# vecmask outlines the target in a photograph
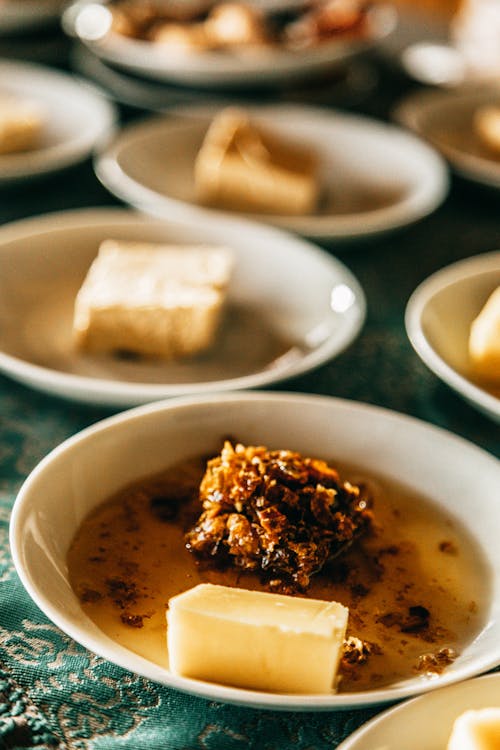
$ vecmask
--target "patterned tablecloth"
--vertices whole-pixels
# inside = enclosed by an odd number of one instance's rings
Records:
[[[210,702],[159,686],[127,672],[86,651],[51,624],[26,595],[13,568],[8,545],[9,515],[20,485],[39,460],[64,439],[110,413],[105,409],[73,404],[38,393],[0,376],[0,697],[0,748],[46,747],[77,750],[130,748],[153,750],[206,748],[210,750],[236,750],[240,748],[322,750],[333,747],[376,712],[376,708],[354,711],[307,713],[268,712]],[[368,318],[362,333],[353,345],[336,360],[307,375],[280,386],[281,390],[333,395],[389,407],[447,428],[499,456],[500,438],[498,427],[468,406],[433,376],[415,356],[405,335],[403,317],[406,301],[415,286],[432,272],[456,260],[500,247],[499,193],[454,180],[449,197],[434,215],[397,234],[349,247],[328,247],[356,274],[368,297]],[[16,189],[3,190],[0,197],[0,223],[51,210],[115,203],[95,179],[89,162],[60,175]],[[380,87],[358,110],[383,115],[391,97]]]

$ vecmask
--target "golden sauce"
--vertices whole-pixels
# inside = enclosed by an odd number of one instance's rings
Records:
[[[340,602],[349,608],[349,633],[374,645],[367,662],[343,672],[339,690],[343,692],[359,691],[391,684],[415,676],[420,655],[452,647],[458,653],[472,640],[482,626],[489,584],[480,553],[465,531],[421,497],[380,477],[369,481],[373,493],[376,530],[314,578],[306,596]],[[208,568],[184,548],[184,534],[200,513],[197,491],[205,463],[198,458],[125,488],[86,517],[68,552],[69,577],[87,615],[113,640],[161,666],[168,667],[165,611],[171,596],[203,582],[266,590],[256,574]],[[423,607],[431,613],[425,628],[413,627],[411,614]],[[357,471],[341,472],[353,483],[365,481]],[[170,507],[174,518],[165,518]],[[171,506],[164,498],[174,499]]]

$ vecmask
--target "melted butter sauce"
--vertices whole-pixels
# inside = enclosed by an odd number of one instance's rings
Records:
[[[387,685],[415,676],[419,656],[452,647],[458,654],[475,636],[484,622],[489,583],[481,555],[465,530],[436,510],[427,500],[382,478],[370,479],[368,483],[373,493],[376,530],[314,578],[306,596],[340,602],[349,608],[349,633],[375,645],[367,662],[343,672],[339,692],[361,691]],[[257,575],[234,570],[216,570],[198,562],[184,547],[184,534],[201,512],[196,494],[205,464],[198,458],[123,489],[91,513],[76,534],[68,554],[69,577],[87,615],[113,640],[155,663],[168,668],[165,612],[171,597],[202,582],[265,590]],[[407,625],[410,607],[424,607],[430,612],[429,627],[413,630]],[[354,468],[340,473],[354,483],[367,481]],[[157,508],[173,507],[172,518],[162,517]],[[172,506],[165,505],[165,497],[172,501]]]

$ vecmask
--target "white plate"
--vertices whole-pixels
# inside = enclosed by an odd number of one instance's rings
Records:
[[[415,350],[427,366],[439,377],[472,405],[494,420],[500,421],[500,383],[496,393],[484,389],[471,375],[468,354],[468,341],[471,323],[483,307],[488,297],[500,283],[500,250],[463,260],[438,271],[421,284],[414,292],[408,302],[406,312],[406,327],[409,338]]]
[[[313,108],[283,105],[246,109],[256,120],[287,139],[309,145],[319,156],[323,199],[317,212],[309,216],[252,215],[260,220],[318,239],[354,239],[392,230],[415,221],[432,212],[444,198],[448,188],[447,171],[441,158],[420,140],[396,127],[366,118]],[[193,168],[196,155],[215,110],[210,108],[183,109],[176,117],[154,118],[126,127],[96,160],[96,174],[111,192],[133,205],[159,216],[190,215],[203,209],[195,202]]]
[[[259,49],[257,55],[250,50],[240,55],[216,51],[185,54],[168,50],[150,42],[132,39],[110,31],[111,16],[105,2],[90,2],[84,0],[72,4],[64,14],[64,26],[67,31],[77,37],[102,59],[138,74],[159,80],[170,81],[189,86],[206,87],[228,86],[245,87],[261,84],[279,84],[334,68],[380,42],[393,30],[396,24],[396,11],[389,5],[375,6],[369,14],[369,36],[359,39],[345,38],[323,43],[309,50],[291,51],[281,48]]]
[[[87,648],[117,664],[154,681],[214,700],[275,709],[329,710],[397,700],[471,677],[500,663],[500,549],[497,526],[500,465],[490,454],[451,434],[417,420],[375,407],[331,398],[296,394],[238,393],[187,399],[178,399],[142,407],[105,420],[72,437],[47,456],[27,479],[16,500],[11,523],[11,547],[15,566],[30,596],[56,625]],[[243,442],[301,451],[304,455],[324,455],[333,452],[340,463],[356,463],[366,475],[383,476],[419,493],[466,528],[482,549],[486,576],[491,579],[490,603],[482,629],[447,669],[434,680],[418,675],[385,687],[362,692],[331,695],[285,695],[233,688],[179,677],[110,640],[84,613],[68,582],[66,555],[70,542],[85,515],[100,502],[132,481],[159,471],[184,458],[219,448],[221,435],[234,434]]]
[[[44,26],[58,19],[65,4],[65,0],[1,0],[0,5],[0,35],[4,35],[28,31]]]
[[[100,87],[115,101],[143,110],[165,113],[173,108],[195,105],[226,106],[245,106],[258,100],[260,105],[267,102],[288,101],[313,103],[331,106],[349,106],[365,99],[376,90],[378,82],[378,73],[370,62],[364,59],[354,61],[334,77],[324,81],[317,81],[313,86],[299,82],[296,86],[288,86],[278,92],[272,88],[256,93],[254,89],[247,90],[240,88],[236,91],[220,89],[216,92],[209,89],[195,89],[143,78],[126,71],[118,69],[102,60],[87,47],[80,43],[75,43],[71,50],[71,66],[79,74],[92,81]]]
[[[39,147],[30,151],[0,155],[0,185],[9,183],[56,171],[76,163],[88,157],[94,148],[101,146],[110,138],[115,122],[115,111],[111,104],[92,86],[71,76],[40,65],[4,60],[0,60],[0,93],[7,93],[19,98],[35,102],[40,109],[45,120]]]
[[[464,87],[454,91],[423,91],[412,95],[400,103],[394,113],[395,119],[418,134],[439,150],[458,174],[477,183],[500,188],[500,159],[495,159],[480,143],[474,131],[473,116],[478,107],[488,104],[500,104],[500,86],[490,85]]]
[[[0,228],[0,370],[37,389],[80,401],[118,406],[133,405],[176,395],[263,386],[303,373],[338,355],[357,336],[365,316],[365,299],[358,282],[343,264],[322,250],[293,236],[248,222],[224,220],[211,216],[197,222],[190,220],[155,221],[128,211],[103,209],[51,214]],[[119,359],[111,356],[91,356],[75,352],[70,342],[74,299],[101,241],[109,237],[138,240],[222,244],[233,248],[236,263],[228,295],[230,308],[214,349],[202,357],[171,363]]]
[[[401,750],[403,737],[405,750],[446,750],[447,744],[454,721],[459,715],[467,710],[495,706],[500,708],[500,673],[466,681],[409,701],[387,711],[368,722],[339,745],[337,750]]]

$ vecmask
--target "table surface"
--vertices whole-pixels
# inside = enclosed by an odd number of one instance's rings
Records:
[[[275,713],[208,702],[143,680],[86,651],[49,622],[27,596],[13,568],[8,545],[9,513],[22,482],[44,455],[70,435],[112,413],[106,409],[71,403],[39,393],[0,376],[0,579],[3,583],[0,610],[0,748],[47,747],[102,750],[127,746],[134,749],[197,748],[235,750],[239,748],[323,750],[334,747],[378,709],[319,713]],[[480,415],[431,374],[413,352],[404,330],[404,308],[413,289],[430,274],[456,260],[500,248],[499,193],[453,178],[449,197],[433,215],[396,234],[348,246],[334,245],[327,247],[353,271],[364,288],[368,303],[368,316],[361,335],[341,356],[311,373],[276,387],[280,390],[332,395],[387,407],[423,419],[462,436],[498,456],[500,452],[499,426]],[[97,181],[90,160],[59,175],[0,193],[0,224],[53,210],[118,204]],[[371,61],[377,68],[378,84],[359,101],[350,103],[350,110],[387,119],[392,106],[411,84],[385,62]],[[121,112],[125,120],[136,115],[128,109]]]

